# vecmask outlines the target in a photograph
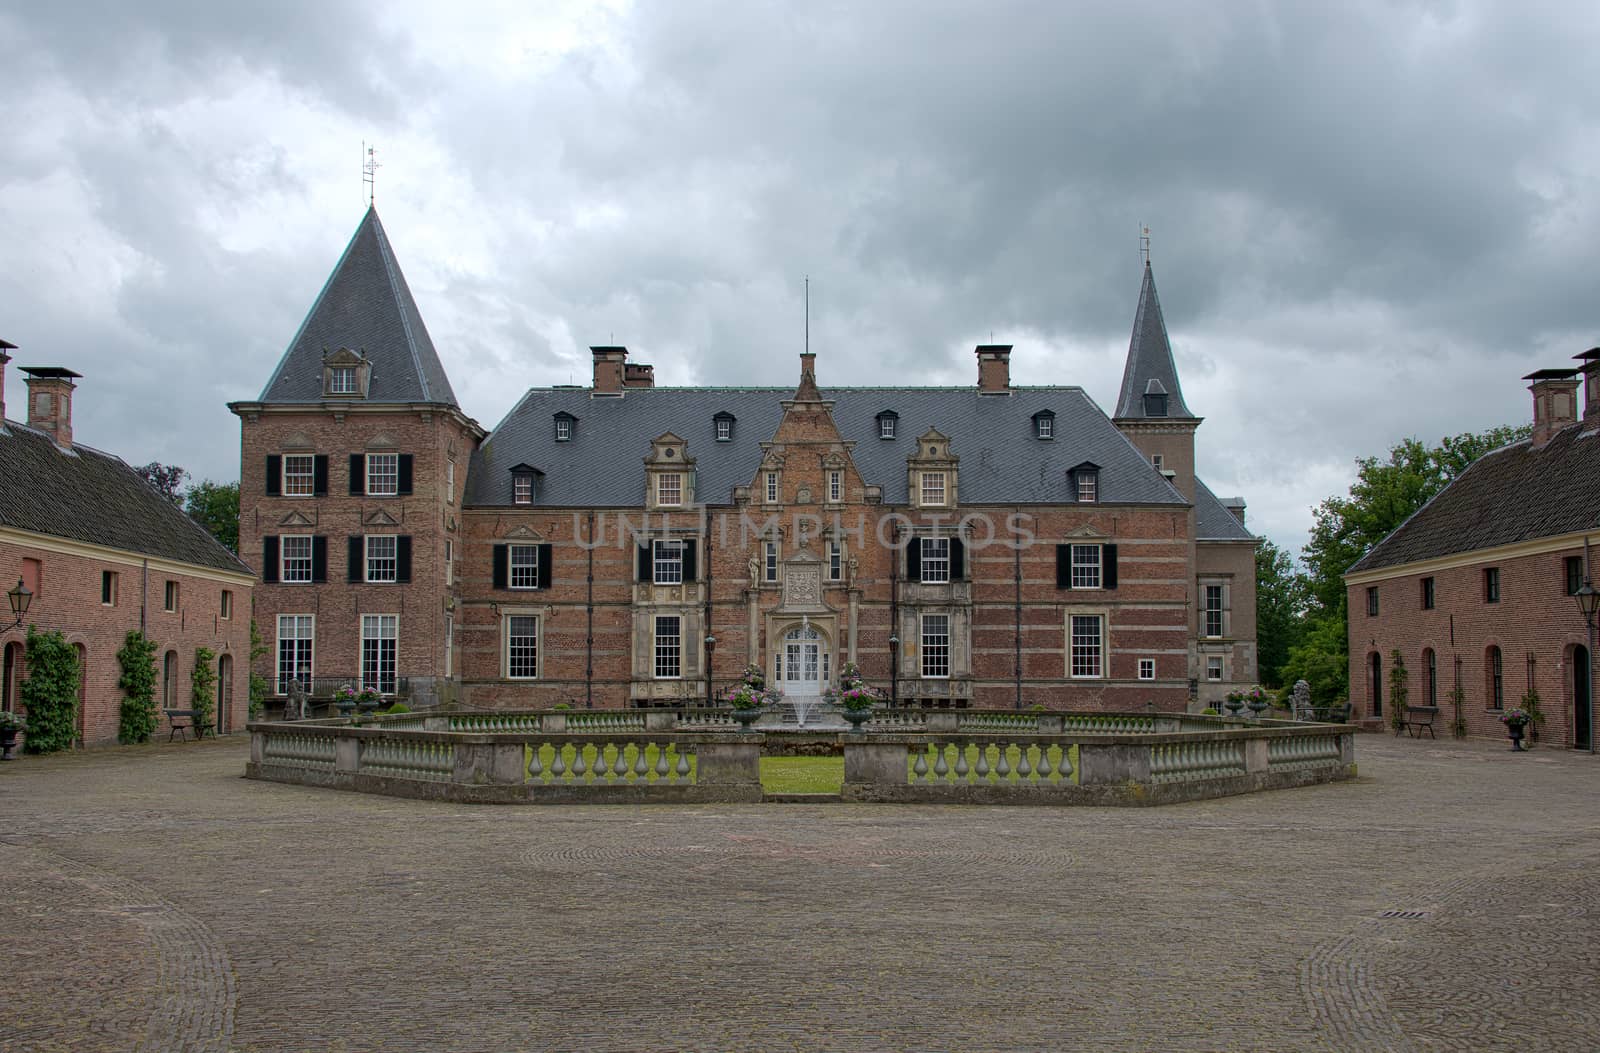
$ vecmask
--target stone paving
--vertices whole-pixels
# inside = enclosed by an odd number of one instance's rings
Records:
[[[1155,809],[751,805],[703,807],[464,807],[243,781],[243,740],[100,751],[0,765],[0,1049],[9,1050],[1215,1050],[1597,1050],[1600,1037],[1600,760],[1553,749],[1514,755],[1497,743],[1415,742],[1368,734],[1356,741],[1361,777],[1353,782]]]

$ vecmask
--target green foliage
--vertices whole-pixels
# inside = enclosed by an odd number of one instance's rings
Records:
[[[1520,706],[1528,714],[1532,741],[1537,741],[1545,718],[1541,708],[1541,699],[1536,689],[1530,686],[1520,701]]]
[[[1306,632],[1303,616],[1306,607],[1307,587],[1305,575],[1296,569],[1292,557],[1269,540],[1263,540],[1256,551],[1256,588],[1258,667],[1263,683],[1274,688],[1284,684],[1280,674],[1292,648],[1302,642]]]
[[[248,690],[248,711],[249,719],[254,720],[259,718],[263,710],[269,686],[266,678],[255,671],[257,660],[267,654],[270,649],[264,642],[259,632],[256,622],[252,619],[250,623],[250,636]]]
[[[202,525],[221,543],[235,553],[238,549],[239,515],[239,483],[221,483],[205,480],[190,488],[184,496],[184,508],[188,515]]]
[[[408,713],[412,711],[410,707],[402,701],[396,700],[388,708],[378,711],[389,715]]]
[[[25,660],[29,676],[21,685],[20,700],[27,711],[27,727],[25,750],[30,753],[48,753],[71,748],[76,737],[78,694],[82,673],[75,649],[56,631],[41,632],[30,626],[25,643]]]
[[[1467,734],[1467,724],[1462,712],[1466,698],[1464,690],[1458,685],[1448,692],[1446,697],[1453,705],[1454,714],[1451,726],[1452,736],[1457,739],[1465,738]]]
[[[1289,685],[1303,678],[1309,686],[1314,705],[1326,706],[1329,700],[1348,695],[1348,641],[1342,596],[1334,611],[1308,617],[1303,640],[1290,649],[1288,658],[1281,670],[1281,680]]]
[[[214,663],[217,654],[208,648],[201,646],[196,649],[191,679],[191,709],[195,712],[194,721],[196,728],[211,728],[215,726],[215,713],[217,674]]]
[[[1207,707],[1201,711],[1201,715],[1219,715],[1219,711],[1214,707]]]
[[[149,742],[157,726],[155,643],[135,629],[127,634],[124,645],[116,654],[122,671],[118,684],[125,696],[120,706],[118,740],[126,745]]]
[[[181,504],[181,492],[183,480],[188,474],[186,470],[174,465],[164,465],[158,462],[152,462],[133,470],[175,504]]]
[[[1389,675],[1390,710],[1389,717],[1391,727],[1398,731],[1404,730],[1407,719],[1407,709],[1409,694],[1409,672],[1405,665],[1404,656],[1398,649],[1393,649],[1390,656],[1391,664]]]

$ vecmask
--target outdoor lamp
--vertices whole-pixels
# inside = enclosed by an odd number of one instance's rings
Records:
[[[16,587],[8,592],[7,596],[11,612],[15,616],[15,620],[11,626],[6,626],[7,630],[20,626],[33,598],[33,593],[26,588],[20,577]]]

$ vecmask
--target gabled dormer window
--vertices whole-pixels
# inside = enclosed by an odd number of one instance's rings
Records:
[[[716,442],[727,442],[732,440],[733,428],[736,418],[730,413],[724,411],[716,414],[713,419],[715,438]]]
[[[1091,462],[1084,462],[1068,471],[1069,490],[1078,503],[1096,503],[1099,499],[1099,466]]]
[[[1054,440],[1054,412],[1049,410],[1041,410],[1033,415],[1033,423],[1036,438],[1044,441]]]
[[[882,440],[893,440],[896,436],[898,414],[893,411],[886,410],[879,413],[876,418],[878,430],[878,437]]]
[[[323,357],[323,398],[358,399],[366,397],[371,368],[370,363],[362,353],[343,347],[330,353],[325,351]]]
[[[1145,417],[1167,417],[1168,394],[1164,386],[1159,380],[1152,378],[1147,384],[1143,399]]]
[[[577,418],[567,412],[561,412],[554,415],[555,442],[569,442],[574,437]]]
[[[526,464],[520,464],[511,468],[514,505],[530,505],[534,503],[536,480],[542,473],[538,469]]]
[[[357,375],[355,366],[338,366],[329,369],[328,385],[330,394],[343,395],[356,394],[358,390]]]

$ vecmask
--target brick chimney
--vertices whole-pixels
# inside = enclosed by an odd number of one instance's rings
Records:
[[[821,396],[815,380],[815,353],[805,351],[800,354],[801,368],[801,377],[794,396],[794,401],[801,402],[807,401],[814,402],[821,401]]]
[[[22,371],[27,374],[28,400],[28,425],[50,435],[57,445],[69,450],[72,445],[71,402],[74,388],[73,378],[80,378],[81,374],[59,367],[22,367]]]
[[[5,410],[5,368],[12,359],[8,352],[16,349],[16,346],[0,338],[0,429],[3,429],[6,417]]]
[[[1540,369],[1522,378],[1531,382],[1529,389],[1534,399],[1534,416],[1532,442],[1534,448],[1543,447],[1556,433],[1577,422],[1578,369]]]
[[[1009,371],[1009,361],[1012,345],[978,345],[976,349],[979,365],[978,387],[980,394],[1010,394]]]
[[[1573,357],[1583,363],[1580,368],[1584,378],[1585,398],[1585,406],[1582,418],[1585,423],[1600,423],[1600,347],[1596,347]]]
[[[624,388],[654,388],[653,365],[640,363],[640,364],[627,363],[624,370],[623,383]]]
[[[593,358],[593,390],[595,394],[622,394],[626,367],[627,350],[625,346],[591,346]]]

